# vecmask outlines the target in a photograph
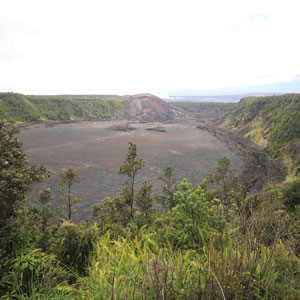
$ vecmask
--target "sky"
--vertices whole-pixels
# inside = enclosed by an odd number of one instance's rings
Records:
[[[292,81],[300,74],[300,20],[299,16],[300,0],[128,0],[0,0],[0,92],[10,91],[28,94],[123,94],[151,93],[163,97],[175,90],[204,90],[251,86]]]

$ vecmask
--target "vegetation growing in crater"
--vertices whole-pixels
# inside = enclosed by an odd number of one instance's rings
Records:
[[[80,181],[80,179],[77,173],[74,169],[70,168],[63,172],[58,176],[61,178],[60,183],[60,187],[59,192],[61,196],[65,201],[66,206],[65,206],[64,210],[66,211],[68,216],[68,220],[71,220],[72,214],[76,211],[74,207],[74,203],[75,204],[82,199],[79,198],[74,196],[71,190],[73,184]]]
[[[256,195],[246,198],[238,180],[237,171],[230,166],[230,161],[225,157],[220,159],[215,173],[193,188],[184,178],[178,185],[171,168],[165,169],[159,178],[164,184],[161,195],[153,196],[151,183],[144,181],[140,187],[135,186],[135,177],[145,162],[137,156],[137,146],[130,142],[128,152],[119,172],[127,175],[128,179],[120,196],[113,199],[106,198],[93,208],[96,219],[76,224],[69,220],[54,221],[50,203],[52,196],[51,190],[45,188],[40,194],[40,206],[29,207],[26,203],[25,193],[31,182],[42,179],[45,170],[29,166],[19,141],[14,137],[15,129],[7,129],[2,121],[0,128],[0,164],[1,203],[6,211],[0,225],[0,298],[5,299],[204,299],[296,299],[300,298],[299,199],[299,182],[289,186],[269,186]],[[73,171],[72,176],[62,175],[65,184],[76,177]],[[154,207],[154,199],[162,200],[162,208]]]
[[[295,179],[300,173],[300,94],[286,94],[286,95],[267,97],[253,97],[242,99],[238,105],[233,111],[227,121],[231,127],[241,131],[248,128],[248,132],[245,136],[250,138],[255,142],[264,147],[266,152],[272,157],[277,158],[282,158],[288,167],[288,174],[290,178]]]
[[[182,102],[170,102],[170,104],[183,110],[184,112],[203,115],[207,114],[208,115],[212,114],[210,115],[222,114],[231,111],[238,104],[234,103],[230,103],[212,102],[186,102],[180,101]]]

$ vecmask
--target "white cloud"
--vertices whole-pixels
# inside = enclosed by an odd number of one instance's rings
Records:
[[[266,82],[265,75],[270,75],[267,80],[274,80],[279,77],[287,78],[300,73],[298,30],[300,26],[298,15],[300,2],[291,0],[243,1],[238,0],[218,1],[137,0],[59,1],[55,0],[41,1],[22,1],[10,0],[1,4],[0,19],[0,90],[14,89],[19,92],[40,94],[75,93],[112,93],[125,94],[141,92],[149,92],[160,94],[172,89],[227,87],[241,85],[249,85]]]

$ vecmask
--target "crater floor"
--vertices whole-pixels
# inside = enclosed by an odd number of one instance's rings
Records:
[[[35,203],[41,186],[49,186],[54,190],[55,194],[54,206],[62,206],[63,202],[58,193],[59,173],[67,168],[71,167],[77,170],[81,179],[80,183],[74,184],[73,191],[75,195],[84,198],[77,206],[78,215],[73,219],[78,220],[91,218],[92,212],[92,205],[99,202],[106,196],[114,197],[120,193],[124,176],[118,174],[119,168],[125,157],[128,146],[128,140],[137,143],[138,155],[146,161],[146,167],[138,174],[138,184],[143,180],[148,180],[156,186],[155,192],[159,192],[159,185],[156,178],[166,166],[172,166],[178,179],[186,178],[194,184],[198,183],[209,173],[214,172],[218,159],[225,155],[231,160],[233,166],[242,171],[244,166],[240,157],[228,149],[225,143],[220,141],[210,133],[196,128],[199,123],[192,121],[172,124],[150,123],[131,123],[137,130],[127,131],[117,131],[110,129],[113,125],[124,124],[120,121],[110,121],[108,122],[83,122],[53,126],[53,127],[34,126],[22,131],[20,138],[23,142],[23,146],[31,164],[44,165],[50,173],[48,180],[41,184],[35,184],[28,196],[30,203]],[[148,127],[163,127],[166,131],[147,130]]]

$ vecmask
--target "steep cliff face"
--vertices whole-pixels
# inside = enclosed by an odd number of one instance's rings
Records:
[[[272,157],[282,159],[288,169],[287,180],[293,180],[300,175],[300,94],[288,94],[284,95],[267,97],[254,97],[242,99],[238,105],[228,117],[222,125],[224,127],[228,127],[242,133],[245,137],[250,139],[260,146]]]
[[[157,97],[153,95],[149,94],[140,94],[132,96],[127,96],[127,99],[125,101],[125,114],[128,119],[149,122],[161,121],[160,122],[172,120],[179,117],[183,117],[184,115],[180,110],[174,107]]]

